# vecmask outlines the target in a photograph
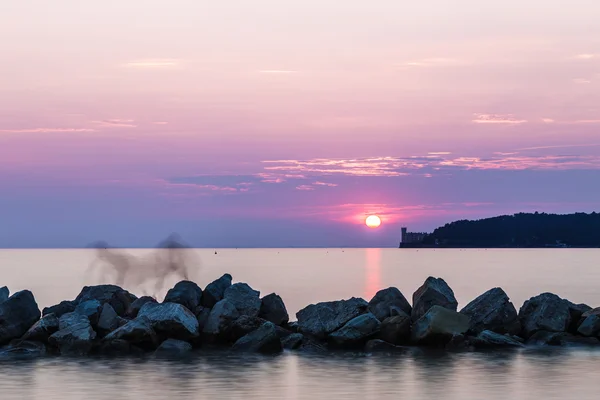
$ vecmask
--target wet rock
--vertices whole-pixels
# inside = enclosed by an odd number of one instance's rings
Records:
[[[18,360],[23,359],[38,358],[46,355],[46,346],[42,343],[34,341],[19,341],[18,344],[12,345],[4,349],[0,350],[0,359],[14,359]]]
[[[446,351],[459,352],[469,352],[475,350],[474,346],[472,344],[471,338],[464,334],[454,334],[447,343],[444,347]]]
[[[594,308],[586,311],[582,314],[581,319],[581,323],[586,318],[592,315],[600,316],[600,307],[596,308]]]
[[[207,285],[203,293],[202,300],[202,305],[207,308],[212,309],[218,302],[222,300],[224,296],[225,290],[231,286],[232,282],[232,276],[229,274],[224,274],[223,276]]]
[[[398,346],[394,345],[385,341],[379,339],[375,339],[367,342],[365,346],[365,352],[370,353],[405,353],[409,351],[408,347]]]
[[[126,312],[126,317],[131,319],[136,318],[138,314],[140,309],[147,303],[157,303],[157,300],[152,297],[148,296],[144,296],[137,299],[131,303]]]
[[[326,336],[340,328],[352,319],[367,312],[368,304],[364,299],[358,298],[352,298],[348,300],[344,300],[312,304],[299,311],[297,314],[299,332],[314,336],[319,339],[324,339]]]
[[[179,304],[173,303],[163,303],[161,304],[147,303],[139,310],[138,317],[147,317],[150,321],[155,332],[160,336],[166,338],[170,338],[184,340],[193,340],[199,336],[199,324],[194,314],[185,307]]]
[[[299,331],[299,329],[297,321],[293,321],[286,324],[285,323],[285,328],[291,332],[294,333],[298,333]]]
[[[411,318],[414,322],[427,313],[430,308],[436,305],[456,312],[458,304],[452,290],[444,280],[440,278],[428,277],[424,283],[413,295],[413,306],[411,314]]]
[[[54,314],[58,318],[67,313],[74,312],[77,305],[75,301],[63,301],[58,304],[53,306],[44,308],[41,315],[45,316],[49,314]]]
[[[107,356],[121,356],[140,355],[140,356],[144,354],[144,350],[132,344],[126,340],[122,339],[113,340],[102,342],[98,348],[98,353]]]
[[[176,303],[182,305],[191,311],[195,311],[196,308],[201,305],[202,294],[202,290],[196,283],[189,281],[179,281],[173,288],[169,290],[164,300],[164,303]]]
[[[600,346],[600,339],[593,337],[586,337],[576,336],[566,332],[554,332],[548,340],[548,344],[552,346],[573,347],[577,347]]]
[[[429,308],[429,311],[413,324],[411,337],[413,341],[418,344],[438,346],[447,344],[454,335],[460,335],[466,333],[469,328],[469,317],[438,305]]]
[[[596,337],[600,336],[600,316],[596,315],[589,315],[581,324],[578,328],[577,332],[583,336],[590,337]]]
[[[241,338],[233,345],[232,350],[236,351],[265,353],[268,354],[281,352],[283,350],[282,345],[276,330],[274,324],[270,322],[265,322],[262,326]]]
[[[582,315],[593,308],[585,304],[575,304],[567,300],[564,300],[568,303],[571,319],[571,321],[567,331],[573,334],[577,334],[577,330],[579,326],[583,321]]]
[[[199,325],[199,331],[201,332],[203,331],[206,324],[211,311],[209,308],[204,307],[200,306],[196,310],[194,314],[196,315]]]
[[[276,325],[276,330],[278,335],[280,339],[283,339],[295,332],[290,331],[287,329],[283,327],[279,326]]]
[[[364,345],[367,341],[378,333],[381,325],[380,321],[371,313],[366,313],[354,318],[348,322],[340,329],[330,334],[329,338],[334,345],[340,347],[352,347]]]
[[[528,338],[538,331],[561,332],[565,332],[569,327],[571,320],[571,312],[569,303],[553,293],[543,293],[528,300],[524,303],[519,312],[519,319],[521,323],[523,336]]]
[[[260,292],[252,289],[250,286],[245,283],[236,283],[227,288],[224,294],[224,298],[233,304],[241,315],[246,315],[252,317],[258,317],[261,307]]]
[[[476,334],[486,330],[502,334],[507,333],[513,335],[520,333],[521,328],[517,312],[515,308],[504,291],[500,288],[493,288],[478,297],[472,301],[459,312],[469,317],[470,321],[470,331]]]
[[[79,314],[84,315],[88,318],[92,326],[92,327],[96,327],[102,311],[102,304],[97,300],[93,299],[93,300],[84,301],[77,305],[74,312]]]
[[[41,315],[38,306],[32,293],[27,290],[23,290],[14,294],[0,304],[0,346],[9,342],[13,339],[22,337],[29,329],[33,325],[39,320]]]
[[[212,309],[204,326],[203,333],[213,340],[227,341],[228,339],[227,335],[236,319],[240,318],[240,314],[235,306],[227,299],[223,299],[216,304]]]
[[[43,343],[47,343],[50,336],[59,330],[59,320],[54,314],[50,314],[45,316],[34,324],[24,335],[21,340],[28,341],[39,342]]]
[[[100,304],[109,303],[117,313],[120,316],[124,317],[131,304],[137,299],[134,295],[116,285],[99,285],[95,286],[85,286],[75,300],[77,305],[90,300],[98,300]]]
[[[379,338],[391,344],[396,345],[407,344],[410,342],[411,330],[411,318],[407,315],[403,313],[402,315],[393,316],[385,319],[381,324]]]
[[[118,328],[123,325],[126,321],[119,317],[115,311],[109,303],[105,303],[102,308],[99,319],[97,325],[97,332],[102,336],[104,336]]]
[[[260,309],[259,316],[260,317],[275,324],[276,325],[281,326],[285,324],[289,321],[289,316],[284,303],[282,299],[278,294],[273,293],[266,296],[261,299],[261,305]]]
[[[131,345],[144,349],[153,350],[158,346],[159,341],[156,333],[152,327],[151,321],[147,318],[142,316],[128,322],[107,335],[103,340],[103,343],[107,349],[110,349],[110,342],[116,342],[114,346],[117,347],[121,346],[119,341],[124,341]]]
[[[49,337],[48,342],[52,346],[57,347],[62,355],[87,355],[91,350],[93,346],[93,342],[96,337],[96,333],[93,329],[88,318],[84,315],[74,312],[62,315],[59,320],[59,330]]]
[[[541,331],[537,331],[526,340],[526,344],[530,346],[543,346],[548,345],[555,333],[556,332],[551,332],[545,331],[539,330]]]
[[[295,350],[299,348],[300,348],[303,343],[304,339],[303,335],[299,333],[293,333],[282,339],[281,338],[281,342],[284,349],[291,350]]]
[[[487,330],[484,330],[477,335],[472,341],[473,345],[477,348],[495,348],[518,347],[523,347],[523,344],[520,342],[507,335],[503,335],[498,333]]]
[[[154,354],[161,356],[181,356],[191,352],[193,346],[189,343],[184,341],[173,339],[168,339],[163,341]]]
[[[392,313],[397,314],[399,310],[408,315],[411,315],[412,308],[402,293],[396,287],[391,287],[389,288],[378,291],[371,301],[369,303],[369,311],[377,317],[382,322],[387,318],[392,316]]]
[[[8,300],[9,296],[10,293],[8,288],[5,286],[0,288],[0,303],[4,302],[4,301]]]
[[[230,341],[235,342],[242,337],[248,334],[262,326],[267,321],[261,318],[257,317],[250,317],[246,315],[243,315],[238,318],[232,323],[229,331],[230,333]]]

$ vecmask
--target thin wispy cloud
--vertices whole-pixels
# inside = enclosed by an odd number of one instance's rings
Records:
[[[593,147],[600,146],[600,143],[590,143],[586,144],[576,144],[556,145],[544,146],[530,147],[522,148],[516,150],[523,151],[532,150],[553,149],[571,148],[584,147]],[[517,154],[515,153],[508,153],[511,154]]]
[[[590,60],[600,58],[600,56],[599,54],[591,53],[582,53],[584,54],[579,54],[575,56],[576,59],[583,60]]]
[[[543,118],[541,119],[543,123],[550,124],[555,122],[555,120],[551,118]]]
[[[178,67],[182,65],[182,60],[176,59],[148,59],[144,60],[136,60],[125,63],[123,66],[129,68],[167,68]]]
[[[325,182],[317,181],[313,183],[313,185],[322,186],[333,187],[337,187],[338,185],[339,184]]]
[[[527,120],[517,118],[511,114],[479,114],[475,113],[472,122],[478,124],[493,124],[516,125],[523,124],[527,122]]]
[[[152,124],[157,125],[166,125],[169,123],[165,121],[154,121],[156,122],[152,122]]]
[[[115,127],[134,128],[138,125],[134,124],[135,121],[131,119],[108,119],[106,120],[99,120],[91,121],[91,123],[104,127]]]
[[[591,82],[591,80],[584,78],[575,78],[574,80],[573,78],[573,83],[578,84],[590,84]]]
[[[576,124],[600,124],[600,119],[586,119],[582,120],[577,120],[572,123]]]
[[[309,185],[300,185],[295,187],[297,188],[295,189],[302,191],[312,191],[316,189],[313,186]]]
[[[436,58],[428,58],[408,61],[401,64],[401,66],[410,67],[433,67],[450,66],[454,66],[465,65],[465,62],[454,58],[448,58],[438,57]]]
[[[0,129],[0,133],[77,133],[96,132],[96,129],[86,128],[27,128],[25,129]]]

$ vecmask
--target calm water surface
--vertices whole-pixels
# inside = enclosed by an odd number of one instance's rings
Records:
[[[499,353],[473,353],[453,354],[421,353],[391,356],[355,354],[319,356],[289,353],[274,357],[240,356],[229,354],[198,354],[188,361],[173,362],[149,359],[75,359],[51,358],[32,361],[0,362],[0,399],[7,399],[184,399],[225,398],[264,399],[315,399],[336,396],[346,399],[533,399],[596,398],[600,388],[597,369],[600,364],[600,351],[581,349],[555,349]],[[291,314],[310,303],[358,296],[368,299],[380,288],[396,285],[408,298],[428,275],[443,277],[454,290],[461,307],[473,298],[494,286],[502,286],[518,308],[527,298],[548,290],[576,302],[600,306],[600,250],[549,249],[545,250],[427,250],[367,249],[245,250],[194,250],[200,262],[193,272],[193,279],[203,286],[225,272],[231,273],[236,281],[245,281],[264,294],[275,291],[282,296]],[[89,250],[0,250],[0,286],[7,285],[13,292],[26,288],[33,291],[41,307],[76,297],[82,285],[99,283],[97,279],[83,274],[95,254]],[[152,289],[150,285],[127,288],[138,295]],[[148,250],[131,250],[131,256],[148,255]]]

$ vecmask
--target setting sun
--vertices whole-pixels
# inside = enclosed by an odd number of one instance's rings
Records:
[[[381,218],[376,215],[369,215],[365,220],[365,224],[370,228],[376,228],[380,226],[381,224]]]

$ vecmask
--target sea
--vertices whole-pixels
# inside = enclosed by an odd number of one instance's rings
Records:
[[[0,361],[0,399],[71,400],[88,399],[277,399],[461,399],[596,399],[600,390],[598,375],[600,350],[585,348],[530,348],[524,350],[463,353],[417,351],[407,354],[385,355],[344,352],[324,355],[289,352],[274,356],[244,355],[222,352],[215,353],[199,351],[189,359],[176,361],[148,358],[75,358],[53,357],[23,361]],[[518,309],[526,299],[544,292],[551,292],[577,303],[600,306],[600,249],[331,249],[194,249],[190,277],[202,287],[225,273],[231,273],[235,282],[245,282],[264,295],[274,292],[282,297],[293,321],[297,311],[311,303],[357,297],[369,299],[380,289],[395,285],[409,299],[428,276],[441,277],[451,286],[461,307],[490,288],[502,286]],[[26,288],[33,292],[40,308],[75,298],[84,285],[111,283],[111,278],[88,268],[96,257],[95,249],[51,250],[0,250],[0,286],[8,286],[12,293]],[[137,295],[152,294],[161,299],[178,278],[172,277],[158,293],[151,293],[156,287],[151,279],[125,288]],[[143,259],[158,250],[123,250],[130,258]]]

